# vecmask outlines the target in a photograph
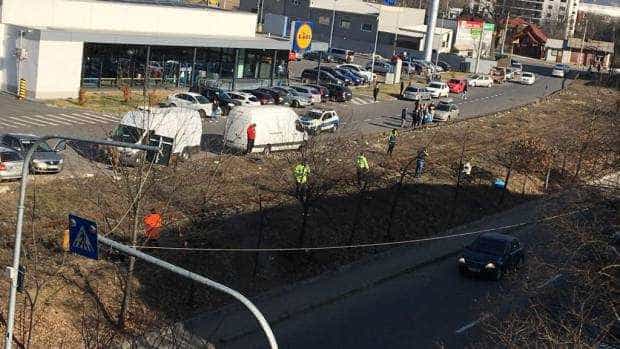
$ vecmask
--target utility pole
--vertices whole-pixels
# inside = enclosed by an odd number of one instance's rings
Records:
[[[479,69],[479,65],[480,59],[482,52],[482,43],[484,35],[484,25],[485,23],[483,21],[480,33],[480,37],[478,45],[476,61],[475,66],[475,73],[477,74]]]
[[[581,68],[582,63],[583,59],[583,51],[585,43],[586,36],[588,25],[588,19],[586,16],[586,20],[584,29],[582,37],[582,42],[581,42],[579,58],[578,70],[582,69]]]
[[[504,53],[504,49],[507,33],[508,27],[508,23],[510,19],[510,12],[508,12],[506,17],[504,30],[502,34],[501,45],[500,51],[503,56]]]
[[[441,31],[440,33],[441,46],[443,46],[443,36],[444,22],[444,18],[446,14],[449,10],[449,0],[447,0],[446,3],[446,13],[443,14],[441,18],[442,19],[441,24],[442,33]],[[439,47],[436,52],[436,56],[435,65],[436,67],[438,65],[439,51]]]
[[[336,10],[335,12],[336,1],[338,0],[333,0],[332,18],[331,23],[330,36],[329,41],[329,45],[328,49],[331,49],[332,47],[332,43],[334,28],[335,18]],[[283,0],[285,1],[287,0]]]
[[[424,51],[424,60],[428,62],[432,62],[432,56],[433,42],[435,30],[437,19],[439,4],[439,0],[429,0],[433,2],[430,7],[426,11],[428,15],[428,19]]]
[[[397,44],[398,36],[399,24],[401,11],[399,8],[399,11],[397,15],[397,24],[395,29],[395,33],[393,47],[393,55],[396,55]]]

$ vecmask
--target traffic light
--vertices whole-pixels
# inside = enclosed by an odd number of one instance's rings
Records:
[[[19,266],[18,270],[17,283],[17,291],[19,292],[23,292],[25,288],[24,286],[25,282],[25,278],[26,268],[23,266]]]

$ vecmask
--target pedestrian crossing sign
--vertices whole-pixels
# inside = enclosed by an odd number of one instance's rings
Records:
[[[97,224],[94,222],[69,213],[69,219],[70,251],[91,259],[98,259],[97,228]]]

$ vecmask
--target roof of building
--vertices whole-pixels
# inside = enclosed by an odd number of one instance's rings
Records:
[[[413,37],[424,37],[426,34],[427,26],[422,24],[421,25],[403,26],[398,27],[398,35],[408,36]],[[435,35],[442,34],[451,33],[452,29],[436,27],[434,33]]]
[[[609,42],[593,40],[586,40],[583,46],[584,50],[596,51],[608,53],[614,53],[614,42]],[[582,46],[582,38],[569,38],[568,43],[568,47],[574,49],[580,49]]]
[[[616,6],[609,5],[595,4],[580,2],[578,9],[581,12],[585,12],[590,13],[616,18],[620,17],[620,5],[614,5]]]
[[[154,45],[167,46],[206,47],[239,48],[268,49],[289,50],[291,45],[289,39],[277,38],[258,34],[252,37],[224,36],[213,36],[177,35],[154,33],[142,33],[122,31],[78,30],[60,28],[38,27],[33,28],[34,29],[40,31],[42,40],[55,41],[79,41],[89,43],[114,44]]]
[[[513,36],[515,37],[513,38],[520,38],[526,35],[530,36],[531,38],[540,43],[546,43],[547,39],[548,39],[545,33],[541,29],[534,25],[528,25]]]
[[[355,14],[375,15],[380,13],[382,5],[378,4],[363,2],[360,0],[310,0],[310,7],[320,9],[331,10],[335,9],[340,12],[357,13]]]
[[[546,43],[545,46],[545,47],[555,49],[563,49],[564,45],[564,41],[560,39],[553,39],[549,38]]]

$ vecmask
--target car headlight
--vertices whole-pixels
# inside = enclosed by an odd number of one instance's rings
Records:
[[[464,257],[460,257],[458,260],[458,263],[464,264],[466,262]]]
[[[487,263],[489,264],[486,264],[485,268],[490,269],[495,269],[495,265],[491,262]]]
[[[43,160],[37,159],[33,159],[32,162],[37,164],[41,164],[46,162]]]

